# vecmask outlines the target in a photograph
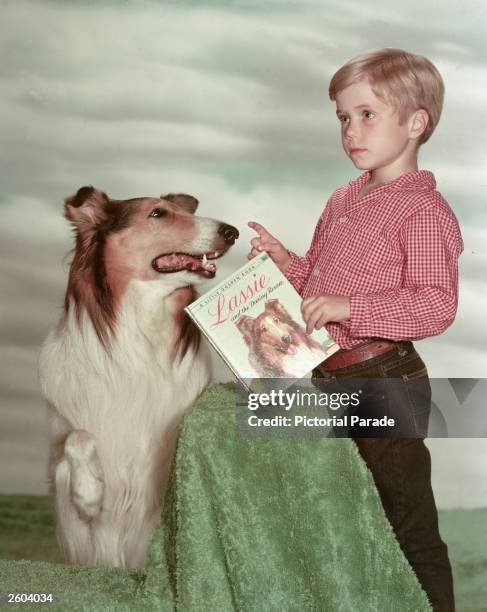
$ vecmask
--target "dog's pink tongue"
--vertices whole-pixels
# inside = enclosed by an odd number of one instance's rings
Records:
[[[289,345],[288,352],[289,353],[293,355],[297,353],[297,349],[296,348],[294,345]]]
[[[173,270],[181,270],[185,269],[194,271],[203,268],[200,259],[183,254],[172,254],[163,256],[156,259],[155,264],[159,271]]]
[[[211,277],[215,275],[216,269],[216,265],[213,263],[199,257],[181,253],[160,256],[154,260],[153,267],[160,273],[187,270],[193,272],[204,273],[206,276]]]

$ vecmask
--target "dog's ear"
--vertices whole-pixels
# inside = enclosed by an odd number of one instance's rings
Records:
[[[236,320],[235,324],[243,336],[246,343],[249,347],[251,344],[251,340],[253,331],[254,323],[254,318],[247,315],[242,315]]]
[[[270,311],[277,315],[283,322],[288,322],[292,321],[292,318],[286,309],[281,304],[278,299],[269,299],[265,304],[265,310]]]
[[[99,191],[92,186],[86,186],[79,189],[76,194],[68,197],[64,200],[64,215],[80,233],[92,232],[98,226],[107,220],[108,216],[106,207],[109,202],[107,195]]]
[[[171,193],[166,195],[161,195],[161,199],[169,201],[179,206],[189,213],[193,215],[198,206],[199,202],[197,199],[190,195],[184,194],[173,194]]]

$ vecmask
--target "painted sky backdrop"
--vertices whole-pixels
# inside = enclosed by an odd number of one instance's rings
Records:
[[[487,157],[483,116],[487,103],[486,29],[487,5],[481,0],[411,1],[399,9],[397,3],[348,1],[184,2],[143,1],[93,2],[3,0],[0,27],[0,171],[1,351],[0,374],[0,490],[45,490],[43,466],[47,453],[45,416],[36,378],[36,361],[39,345],[60,314],[68,267],[72,236],[62,214],[62,200],[83,185],[93,184],[117,199],[181,191],[195,195],[200,201],[200,213],[227,221],[241,228],[241,239],[219,268],[221,278],[243,264],[253,232],[245,225],[251,218],[264,224],[290,248],[304,254],[325,201],[338,186],[360,174],[341,150],[335,106],[327,97],[330,77],[347,60],[365,50],[386,46],[401,47],[428,56],[442,73],[447,91],[440,125],[420,153],[419,167],[433,171],[440,190],[460,220],[465,246],[460,265],[461,288],[459,309],[456,323],[442,336],[417,343],[432,376],[486,377],[487,335],[483,314],[487,311]],[[446,441],[430,442],[444,472],[436,474],[437,490],[448,491],[452,472],[468,486],[469,475],[487,472],[487,446],[484,441]],[[444,505],[457,505],[443,492]],[[228,373],[219,368],[217,378],[224,379]]]

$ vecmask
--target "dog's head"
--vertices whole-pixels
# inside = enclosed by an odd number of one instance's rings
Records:
[[[85,305],[97,330],[103,327],[99,319],[106,320],[108,326],[112,326],[118,302],[131,280],[163,282],[168,292],[192,285],[215,275],[216,267],[214,261],[223,255],[234,243],[238,236],[238,230],[234,227],[216,220],[194,215],[199,202],[193,197],[185,194],[168,194],[159,198],[143,197],[124,200],[115,200],[91,186],[85,186],[65,200],[65,216],[71,223],[76,235],[76,241],[65,305],[67,310],[70,297],[74,297],[79,312],[80,306]]]
[[[99,265],[94,256],[99,249],[99,245],[103,244],[104,260],[110,271],[142,280],[154,280],[165,274],[185,273],[182,283],[187,285],[215,275],[216,266],[212,261],[222,256],[238,238],[238,229],[213,219],[194,216],[199,201],[187,194],[170,194],[157,198],[145,197],[126,200],[114,200],[92,187],[82,187],[77,193],[65,199],[65,215],[75,229],[78,238],[76,250],[83,254],[83,264],[88,265]]]
[[[277,299],[270,299],[265,304],[265,310],[256,317],[245,315],[240,316],[236,323],[237,327],[242,334],[247,345],[256,352],[266,352],[270,349],[282,354],[293,354],[297,351],[293,341],[294,331],[293,320],[287,311],[280,303]]]

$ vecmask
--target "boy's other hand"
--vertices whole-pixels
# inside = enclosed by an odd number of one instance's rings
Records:
[[[320,329],[326,323],[331,321],[336,322],[344,321],[350,318],[350,297],[334,295],[322,294],[320,295],[312,296],[303,300],[301,306],[301,310],[303,318],[307,325],[306,331],[309,335],[315,329]]]
[[[256,222],[250,221],[247,225],[257,232],[258,236],[252,239],[250,242],[252,248],[247,257],[250,260],[263,251],[266,251],[274,262],[284,274],[287,269],[290,261],[290,256],[287,250],[281,242],[266,230],[263,226]]]

